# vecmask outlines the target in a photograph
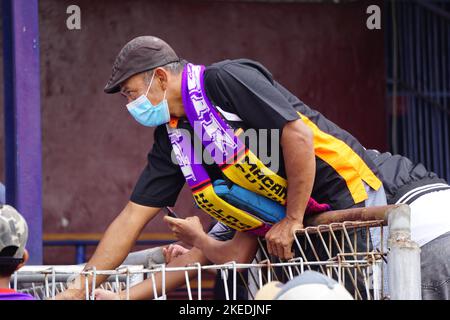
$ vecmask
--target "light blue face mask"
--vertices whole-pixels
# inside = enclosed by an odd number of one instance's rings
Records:
[[[169,122],[170,116],[168,105],[166,98],[166,91],[164,91],[164,96],[162,101],[156,105],[152,105],[152,104],[147,97],[150,88],[154,78],[154,72],[153,75],[145,95],[144,94],[139,97],[126,105],[129,112],[134,117],[136,121],[145,126],[151,127],[155,127]]]

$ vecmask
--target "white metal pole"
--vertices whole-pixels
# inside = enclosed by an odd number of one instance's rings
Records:
[[[402,205],[392,209],[387,212],[388,218],[389,235],[388,246],[388,280],[391,300],[421,300],[421,279],[420,256],[420,249],[418,245],[411,240],[410,213],[410,207],[407,205]]]

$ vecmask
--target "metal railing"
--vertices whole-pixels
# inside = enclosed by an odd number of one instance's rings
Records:
[[[308,217],[305,221],[309,227],[295,232],[294,248],[296,256],[288,261],[273,260],[267,253],[263,240],[259,239],[259,251],[254,261],[246,264],[233,262],[219,265],[201,265],[197,263],[181,267],[159,264],[145,268],[141,266],[123,266],[116,270],[83,270],[79,265],[77,268],[48,266],[24,268],[15,273],[12,279],[12,286],[19,290],[30,293],[41,298],[51,299],[66,288],[65,283],[78,275],[85,275],[85,299],[94,299],[95,282],[98,276],[108,276],[108,280],[103,284],[104,288],[117,292],[125,290],[125,297],[129,298],[129,290],[133,285],[146,279],[150,279],[154,299],[167,299],[166,280],[175,272],[183,272],[185,290],[189,299],[202,299],[202,281],[205,273],[213,270],[221,274],[225,299],[236,299],[239,293],[246,292],[248,299],[253,299],[257,291],[265,284],[273,280],[286,282],[307,270],[314,270],[333,278],[346,287],[355,299],[420,299],[420,249],[410,238],[410,214],[408,205],[390,206],[354,209],[330,212]],[[372,247],[369,234],[374,232],[380,232],[382,241],[379,247]],[[387,244],[383,242],[384,226],[388,226],[389,240]],[[390,282],[387,289],[384,284],[386,276]],[[192,278],[196,279],[196,289],[191,285]],[[40,294],[36,293],[36,287],[40,287]]]

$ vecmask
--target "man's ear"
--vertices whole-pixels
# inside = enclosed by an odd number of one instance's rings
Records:
[[[161,85],[163,90],[166,90],[167,88],[167,84],[169,76],[169,72],[163,68],[161,67],[159,67],[155,69],[155,77],[158,78],[154,80],[158,80],[159,84]]]
[[[16,269],[16,271],[23,267],[29,259],[29,254],[27,250],[28,249],[24,249],[23,262],[18,265]]]

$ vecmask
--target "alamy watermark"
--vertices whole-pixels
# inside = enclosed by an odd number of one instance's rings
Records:
[[[377,5],[371,5],[367,7],[366,12],[369,16],[366,21],[366,25],[369,30],[380,30],[381,28],[381,10],[379,6]]]
[[[69,30],[81,30],[81,10],[79,6],[77,5],[71,5],[67,7],[66,12],[69,15],[66,20],[66,25]]]
[[[177,129],[177,132],[171,133],[172,148],[171,159],[173,163],[184,167],[193,164],[204,164],[209,165],[215,163],[219,165],[226,164],[232,164],[243,158],[243,154],[244,150],[238,148],[244,144],[258,159],[250,157],[245,160],[254,165],[257,159],[273,172],[278,172],[280,165],[280,131],[277,129],[245,129],[237,138],[233,129],[228,129],[222,134],[215,133],[209,134],[202,130],[202,123],[199,121],[194,121],[194,132],[203,132],[203,137],[202,141],[198,138],[196,134],[192,135],[191,131],[184,129]],[[236,143],[238,138],[243,144]]]

